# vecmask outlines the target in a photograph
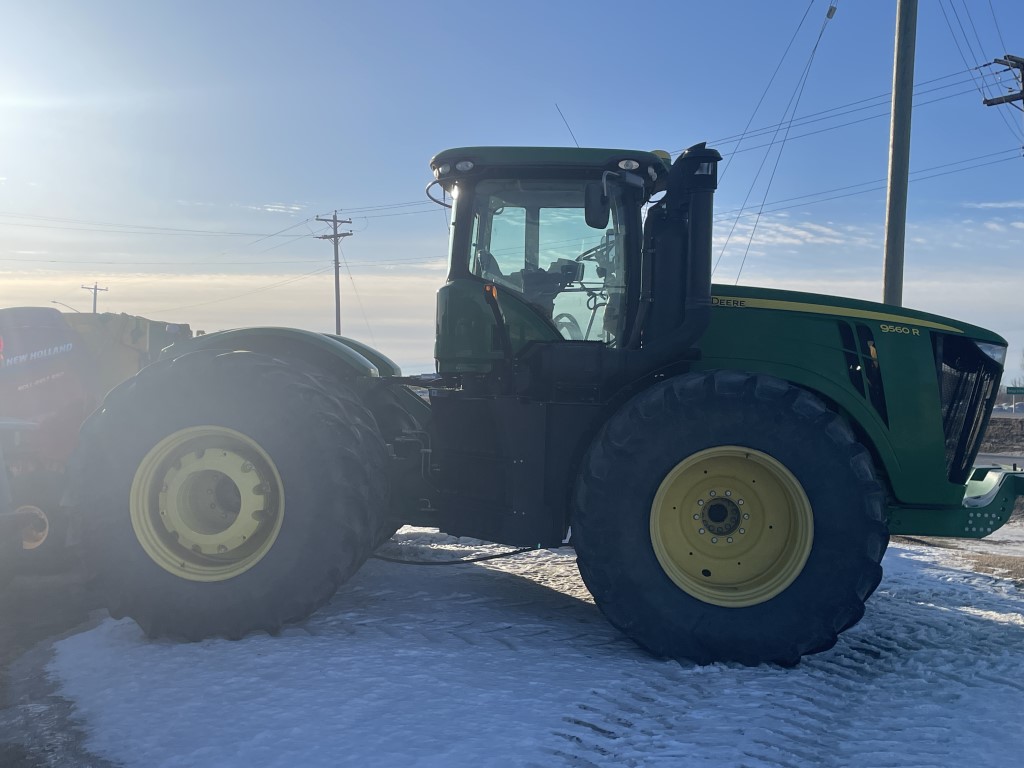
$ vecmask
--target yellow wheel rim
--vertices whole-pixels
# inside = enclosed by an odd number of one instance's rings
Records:
[[[258,443],[242,433],[216,426],[199,426],[181,430],[166,437],[150,450],[136,470],[130,494],[130,515],[134,532],[145,553],[157,564],[174,575],[194,581],[210,582],[228,580],[250,569],[271,550],[280,531],[284,512],[283,484],[273,461]]]
[[[683,591],[704,602],[725,607],[745,607],[764,602],[783,592],[802,571],[813,544],[813,511],[800,483],[783,464],[763,452],[734,445],[710,448],[694,454],[677,464],[662,480],[651,508],[650,531],[654,551],[663,570]]]

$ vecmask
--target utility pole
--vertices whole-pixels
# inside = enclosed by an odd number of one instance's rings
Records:
[[[887,207],[885,226],[885,242],[883,276],[883,303],[902,306],[907,197],[908,188],[914,65],[918,4],[917,0],[897,0],[897,6],[888,172]]]
[[[332,240],[334,248],[334,276],[335,298],[335,334],[339,336],[341,332],[340,311],[340,280],[339,257],[339,246],[341,239],[352,235],[352,231],[339,232],[339,224],[352,224],[351,219],[339,220],[336,209],[330,219],[317,216],[315,220],[332,224],[332,234],[318,236],[318,239]]]
[[[1018,92],[990,99],[983,99],[983,105],[990,106],[1019,101],[1024,101],[1024,58],[1015,56],[1009,54],[1005,54],[1004,58],[996,58],[993,63],[1001,64],[1011,69],[1016,69],[1020,71],[1016,75],[1018,82]]]
[[[108,288],[99,288],[96,282],[92,287],[83,285],[81,288],[93,292],[93,298],[92,313],[97,314],[97,300],[98,292],[103,291],[108,291]]]

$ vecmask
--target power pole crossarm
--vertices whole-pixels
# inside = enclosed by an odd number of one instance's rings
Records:
[[[1024,101],[1024,58],[1006,54],[1004,58],[996,58],[993,63],[1001,64],[1011,69],[1017,69],[1018,88],[1017,93],[1011,93],[1003,96],[983,99],[983,105],[990,106],[1020,101]]]
[[[314,217],[319,221],[332,224],[332,234],[317,236],[317,239],[332,240],[334,248],[334,275],[335,297],[335,334],[339,336],[341,332],[340,313],[340,280],[339,257],[339,246],[341,239],[352,235],[352,231],[339,232],[339,224],[352,224],[351,219],[338,219],[336,210],[330,218]]]
[[[98,283],[94,283],[94,286],[88,286],[84,285],[80,288],[93,292],[93,298],[92,313],[97,314],[97,300],[98,292],[103,291],[108,291],[108,288],[99,288]]]

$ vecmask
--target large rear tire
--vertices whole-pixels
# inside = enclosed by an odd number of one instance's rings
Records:
[[[194,640],[215,636],[237,638],[253,630],[277,631],[286,623],[303,619],[320,606],[360,567],[370,553],[377,515],[386,508],[385,451],[370,414],[345,389],[330,392],[300,367],[259,354],[207,350],[156,363],[110,392],[102,408],[82,426],[79,500],[85,558],[112,615],[133,617],[148,635]]]
[[[888,533],[883,521],[884,497],[869,455],[843,419],[812,394],[775,378],[722,371],[682,375],[657,384],[635,397],[610,419],[591,446],[578,482],[573,527],[580,573],[602,611],[614,625],[656,655],[707,662],[796,664],[801,656],[832,648],[839,633],[856,624],[864,613],[864,602],[879,583]]]

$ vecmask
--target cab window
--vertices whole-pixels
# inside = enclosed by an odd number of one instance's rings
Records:
[[[587,226],[584,208],[586,180],[509,180],[491,179],[478,183],[474,195],[470,271],[477,276],[520,294],[555,325],[565,339],[594,340],[615,345],[621,333],[625,300],[624,255],[626,212],[619,188],[609,183],[610,215],[608,225],[603,231]]]

